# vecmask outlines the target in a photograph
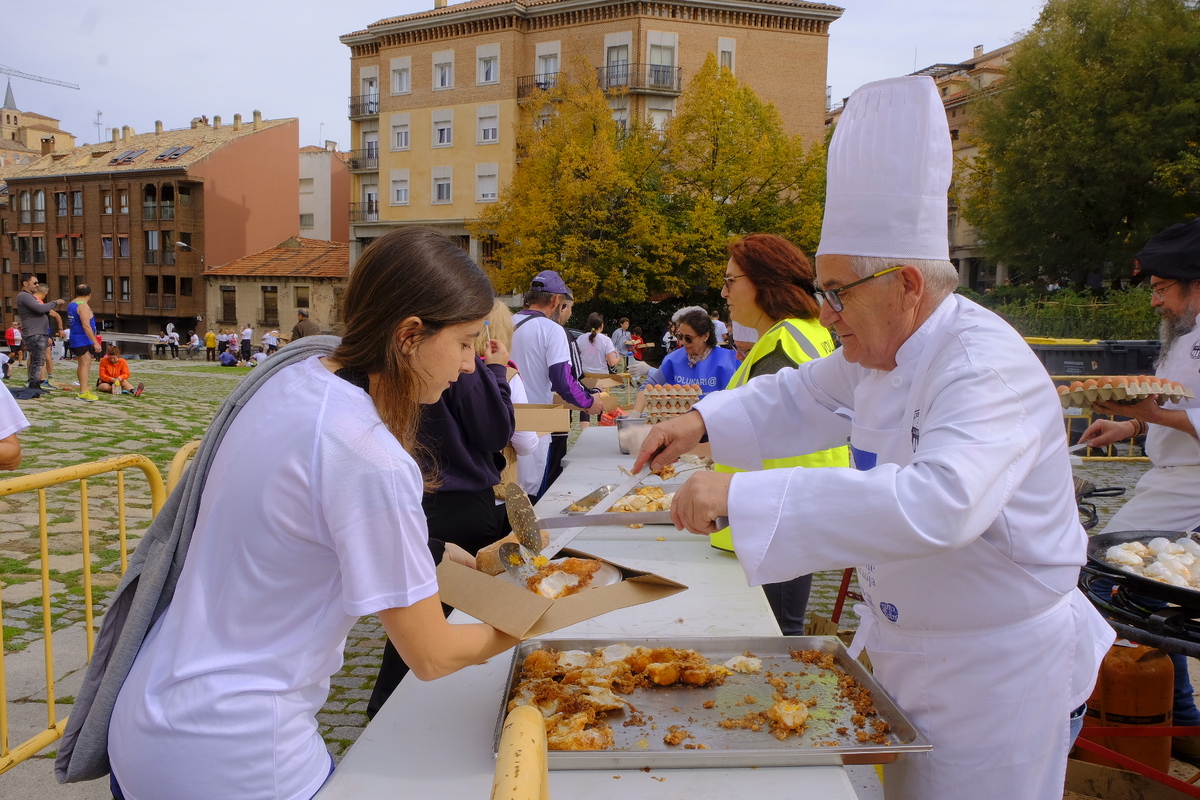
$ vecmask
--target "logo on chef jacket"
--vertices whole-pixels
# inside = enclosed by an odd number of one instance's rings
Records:
[[[920,430],[919,426],[920,420],[920,409],[915,409],[913,417],[913,424],[911,428],[912,446],[914,453],[917,448],[920,437]]]
[[[892,603],[881,602],[879,605],[880,610],[889,621],[895,623],[898,619],[898,609]]]
[[[1190,352],[1190,357],[1193,359],[1200,359],[1200,340],[1195,344],[1194,344]]]

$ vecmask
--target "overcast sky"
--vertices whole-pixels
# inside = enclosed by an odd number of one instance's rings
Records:
[[[54,117],[83,144],[109,137],[106,128],[130,125],[139,133],[152,131],[156,119],[169,128],[185,128],[193,117],[221,115],[228,124],[237,112],[247,119],[256,108],[267,118],[300,117],[302,146],[332,139],[349,150],[349,125],[346,115],[349,86],[349,51],[337,38],[380,19],[431,8],[434,0],[126,0],[120,3],[64,0],[47,5],[31,2],[7,4],[0,33],[0,66],[79,85],[80,91],[11,77],[17,108]],[[1042,0],[1005,0],[981,5],[960,0],[844,0],[845,14],[831,26],[829,81],[836,102],[864,82],[907,73],[934,63],[966,61],[977,44],[990,50],[1009,42],[1033,24]],[[103,131],[98,137],[96,123],[98,110]]]

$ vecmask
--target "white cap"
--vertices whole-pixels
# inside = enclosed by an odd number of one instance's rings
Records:
[[[732,321],[733,341],[742,342],[757,342],[759,335],[756,329],[751,327],[742,325]]]
[[[947,195],[952,173],[952,147],[944,109],[933,80],[925,75],[886,79],[864,85],[851,95],[840,117],[830,145],[827,174],[827,193],[822,234],[817,255],[830,254],[939,260],[948,260]]]

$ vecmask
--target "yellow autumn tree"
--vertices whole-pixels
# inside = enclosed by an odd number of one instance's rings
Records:
[[[619,129],[591,66],[579,61],[560,74],[557,85],[536,94],[527,104],[517,134],[520,162],[510,185],[502,192],[498,202],[488,207],[471,229],[478,236],[493,235],[498,242],[497,263],[490,267],[492,280],[499,290],[522,290],[539,270],[558,270],[580,301],[599,295],[615,300],[641,301],[653,293],[683,288],[673,272],[681,257],[673,251],[661,191],[661,145],[653,135],[637,124],[625,131]]]
[[[692,277],[693,285],[719,286],[727,259],[725,245],[729,238],[753,232],[773,233],[786,237],[811,255],[819,242],[825,187],[825,142],[813,142],[807,151],[799,136],[786,134],[777,108],[759,98],[749,86],[741,83],[710,54],[680,99],[680,109],[665,129],[667,185],[678,248],[687,254],[681,268]]]

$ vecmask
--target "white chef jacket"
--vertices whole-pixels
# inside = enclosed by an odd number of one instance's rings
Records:
[[[1146,436],[1146,452],[1154,466],[1139,480],[1134,496],[1114,515],[1105,528],[1105,532],[1135,530],[1190,531],[1200,525],[1200,438],[1162,425],[1149,424]],[[1195,394],[1196,398],[1168,402],[1164,407],[1185,411],[1194,428],[1200,432],[1200,316],[1196,316],[1196,327],[1174,341],[1155,373],[1159,377],[1179,382]]]
[[[842,351],[711,396],[698,404],[712,442],[714,461],[748,469],[768,459],[830,448],[850,436],[855,468],[783,469],[738,473],[732,479],[728,507],[735,547],[750,584],[780,582],[807,573],[857,565],[866,607],[855,645],[868,648],[879,680],[934,745],[933,753],[906,757],[887,768],[884,784],[888,799],[957,800],[964,798],[1060,799],[1068,748],[1068,713],[1087,699],[1114,632],[1074,586],[1086,555],[1086,536],[1078,521],[1060,406],[1046,371],[1016,332],[990,311],[952,294],[899,349],[893,371],[871,370],[846,362]]]

